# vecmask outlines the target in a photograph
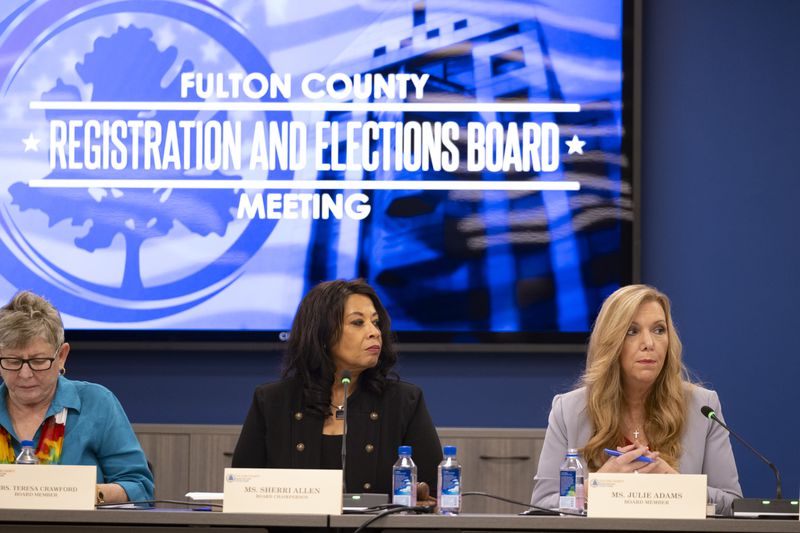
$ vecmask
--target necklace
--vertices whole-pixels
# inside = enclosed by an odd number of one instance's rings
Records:
[[[338,420],[343,420],[344,418],[344,404],[340,405],[336,405],[332,403],[331,402],[331,407],[335,408],[335,419]]]
[[[642,433],[640,429],[644,425],[640,423],[634,423],[633,418],[631,417],[625,417],[625,424],[629,430],[631,430],[630,434],[634,437],[634,441],[637,441]]]

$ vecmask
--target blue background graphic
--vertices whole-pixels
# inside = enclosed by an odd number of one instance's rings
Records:
[[[225,0],[217,6],[206,2],[79,0],[31,5],[6,15],[0,47],[9,59],[1,66],[5,106],[20,116],[4,134],[7,157],[22,160],[0,175],[7,197],[0,210],[2,228],[0,298],[24,286],[45,294],[61,309],[71,329],[287,331],[297,303],[308,288],[325,279],[363,277],[373,284],[391,312],[396,330],[410,332],[451,332],[461,342],[480,340],[483,333],[546,334],[586,332],[604,296],[631,279],[632,188],[627,173],[629,155],[622,153],[622,7],[617,0],[588,7],[585,2],[509,2],[497,13],[449,2],[369,4],[332,6],[322,2],[280,5]],[[561,164],[554,173],[469,171],[464,164],[456,172],[396,170],[356,171],[216,171],[203,173],[169,170],[44,170],[49,121],[71,119],[130,120],[145,117],[163,124],[181,120],[304,121],[310,128],[323,119],[343,131],[346,121],[455,122],[465,131],[468,122],[555,122],[560,126]],[[230,112],[44,111],[23,109],[29,101],[180,101],[179,74],[192,71],[292,74],[296,88],[307,72],[362,74],[404,73],[429,76],[423,102],[565,102],[582,104],[581,113],[365,112],[272,113],[262,116]],[[371,214],[364,220],[238,220],[234,214],[246,181],[268,179],[460,181],[578,180],[580,192],[369,191]],[[77,178],[178,179],[199,177],[243,184],[239,190],[31,189],[27,180]],[[19,141],[31,131],[46,139],[39,154],[21,153]],[[576,134],[586,141],[586,157],[566,154],[564,142]],[[322,151],[323,161],[332,161],[334,147],[346,152],[345,136],[338,145]],[[392,140],[372,141],[379,153]]]

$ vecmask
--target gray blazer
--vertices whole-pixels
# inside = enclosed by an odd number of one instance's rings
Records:
[[[682,442],[682,453],[678,467],[679,472],[687,474],[706,474],[708,478],[708,499],[716,505],[716,514],[731,515],[733,499],[742,497],[737,470],[728,434],[722,427],[702,416],[700,410],[703,405],[709,405],[724,422],[717,392],[693,385]],[[584,387],[554,397],[543,448],[539,461],[531,503],[537,507],[558,508],[559,470],[568,448],[582,449],[594,432],[586,411],[586,392]]]

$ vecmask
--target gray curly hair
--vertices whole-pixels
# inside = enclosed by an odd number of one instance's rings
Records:
[[[30,291],[20,291],[9,302],[0,309],[0,350],[9,348],[14,349],[24,348],[37,338],[45,340],[55,348],[60,347],[64,342],[64,332],[63,323],[59,312],[51,303],[44,298]]]

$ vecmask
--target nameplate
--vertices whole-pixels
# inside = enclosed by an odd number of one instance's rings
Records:
[[[655,474],[633,474],[589,473],[588,488],[587,513],[589,517],[618,518],[653,518],[704,519],[706,515],[707,491],[707,475]]]
[[[5,509],[91,510],[95,508],[96,496],[96,466],[39,465],[27,465],[5,464],[0,466],[0,508]]]
[[[343,479],[341,470],[301,469],[261,469],[228,468],[224,469],[224,489],[223,512],[285,514],[317,514],[338,515],[342,514],[342,487]]]

